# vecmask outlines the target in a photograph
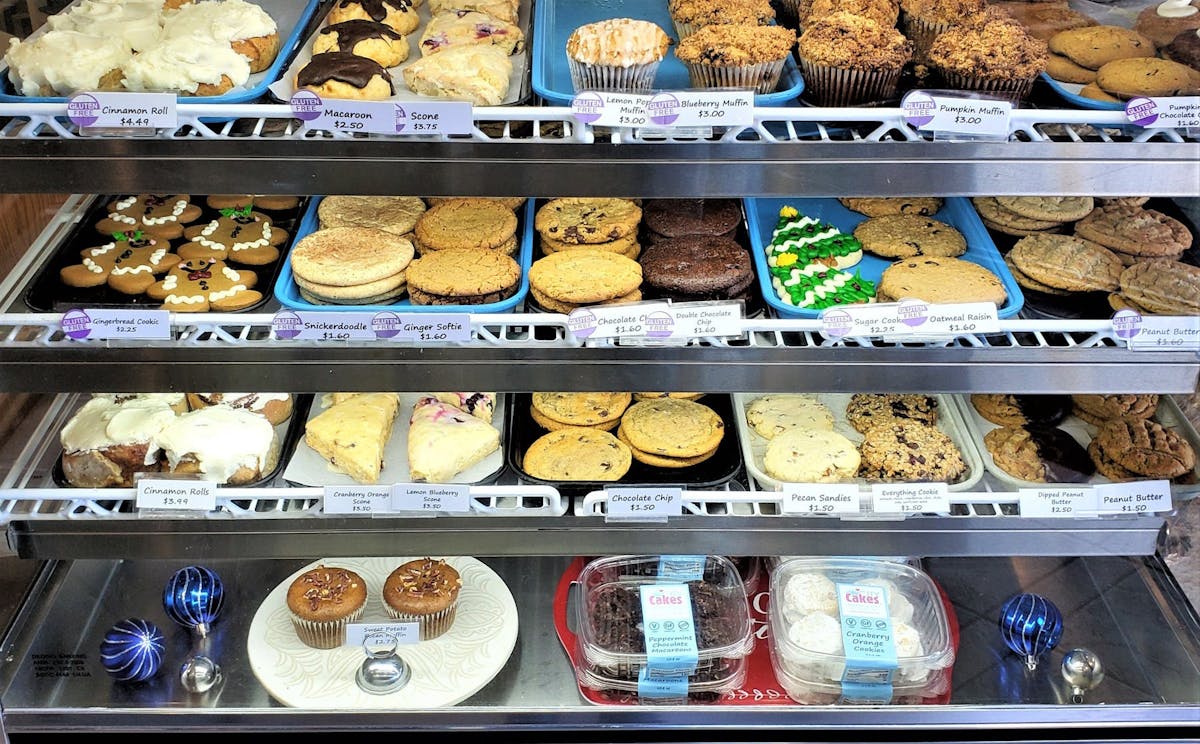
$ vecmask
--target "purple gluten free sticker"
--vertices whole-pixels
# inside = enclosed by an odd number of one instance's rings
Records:
[[[79,93],[69,99],[67,105],[68,118],[76,125],[82,127],[90,127],[98,121],[101,107],[99,101],[89,93]]]
[[[667,338],[672,335],[674,328],[674,318],[670,313],[663,311],[656,311],[646,315],[644,322],[645,336],[649,338]]]
[[[916,328],[922,325],[928,320],[929,314],[929,310],[926,303],[916,300],[903,300],[898,303],[898,318],[903,324],[913,328]]]
[[[84,310],[76,308],[67,311],[63,316],[61,320],[61,327],[65,334],[71,339],[80,340],[87,338],[91,332],[91,318]]]
[[[371,320],[371,327],[377,338],[383,338],[388,339],[396,337],[400,333],[401,327],[401,320],[399,316],[392,312],[388,311],[381,311],[373,316]]]
[[[298,90],[291,97],[289,103],[294,116],[304,121],[311,121],[317,119],[323,112],[323,101],[316,93],[306,90]]]
[[[1140,334],[1142,322],[1142,317],[1138,312],[1128,309],[1124,309],[1116,312],[1112,317],[1112,326],[1114,334],[1118,339],[1129,340]]]
[[[1158,120],[1158,107],[1155,101],[1149,98],[1137,97],[1128,101],[1125,108],[1126,118],[1133,124],[1144,127],[1149,126]]]
[[[578,338],[585,339],[591,336],[596,330],[598,326],[598,320],[595,314],[591,311],[585,308],[577,308],[568,315],[568,328],[572,334]]]
[[[300,335],[303,327],[303,322],[299,315],[289,310],[279,310],[272,320],[272,327],[277,338],[282,339],[293,339]]]
[[[849,334],[854,324],[851,315],[844,310],[836,308],[828,308],[819,315],[822,326],[822,334],[828,338],[837,339],[842,338]]]
[[[670,93],[659,93],[650,98],[647,104],[647,112],[651,123],[659,125],[671,125],[679,118],[680,102],[676,96]]]
[[[933,97],[922,91],[917,90],[909,93],[902,98],[902,106],[906,121],[913,126],[919,128],[927,125],[932,122],[937,110],[937,105]]]
[[[573,97],[571,105],[573,117],[581,123],[590,124],[600,119],[603,113],[605,105],[604,99],[595,92],[582,92]]]

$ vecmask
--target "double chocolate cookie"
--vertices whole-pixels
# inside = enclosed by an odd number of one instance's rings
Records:
[[[724,236],[693,236],[663,238],[644,250],[640,258],[644,284],[656,290],[659,294],[682,300],[735,299],[748,288],[754,279],[750,255],[747,250],[734,240]]]

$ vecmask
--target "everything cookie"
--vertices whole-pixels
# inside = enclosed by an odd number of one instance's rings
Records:
[[[862,459],[853,442],[842,435],[830,430],[799,427],[793,427],[783,431],[769,441],[763,460],[764,471],[770,476],[784,482],[815,483],[831,483],[844,481],[855,477]]]
[[[618,421],[632,402],[632,395],[627,392],[535,392],[531,398],[531,406],[549,419],[570,426],[593,426]]]
[[[673,457],[695,457],[711,451],[718,446],[724,435],[724,422],[713,410],[700,403],[684,400],[666,398],[638,402],[629,407],[622,417],[621,425],[629,439],[631,446],[648,453]]]
[[[1128,300],[1155,313],[1179,315],[1200,315],[1200,267],[1175,261],[1159,259],[1140,262],[1125,269],[1120,276],[1120,291]]]
[[[1112,461],[1121,468],[1146,478],[1175,478],[1184,475],[1196,467],[1195,454],[1188,442],[1175,432],[1149,419],[1119,418],[1109,420],[1102,425],[1093,438],[1093,442],[1104,458]]]
[[[957,258],[924,256],[897,261],[883,271],[879,285],[880,291],[891,298],[902,299],[911,298],[933,303],[981,302],[992,302],[999,306],[1005,302],[1007,294],[998,276],[977,264]]]
[[[1006,257],[1022,274],[1039,283],[1056,289],[1072,291],[1110,291],[1117,288],[1124,267],[1119,257],[1103,246],[1076,236],[1046,234],[1024,237],[1016,242]]]
[[[1027,481],[1057,483],[1078,483],[1087,481],[1095,471],[1095,466],[1087,452],[1069,433],[1056,427],[1046,428],[1028,428],[1017,426],[1003,426],[987,432],[984,437],[984,443],[996,466],[1013,477]]]
[[[170,252],[169,242],[152,239],[138,231],[131,234],[116,232],[111,242],[81,251],[81,264],[67,266],[60,270],[60,278],[65,285],[75,287],[95,287],[106,283],[119,292],[132,295],[141,294],[156,281],[155,276],[170,270],[180,261],[180,257]]]
[[[147,288],[146,293],[151,298],[162,302],[163,308],[177,312],[230,312],[244,309],[262,300],[262,294],[252,289],[257,281],[257,275],[253,271],[233,269],[221,261],[206,259],[195,259],[182,262],[168,272],[166,277]]]
[[[1151,418],[1157,410],[1160,398],[1158,394],[1072,394],[1075,415],[1097,425],[1108,419],[1124,417],[1139,418]]]
[[[878,394],[859,393],[852,395],[845,412],[848,423],[858,432],[865,433],[879,423],[890,423],[896,420],[909,420],[931,425],[936,424],[939,412],[937,398],[933,396],[918,394]]]
[[[175,195],[161,196],[141,194],[121,198],[109,203],[107,216],[97,223],[96,229],[103,234],[108,235],[119,232],[128,232],[140,230],[147,236],[160,239],[173,239],[181,236],[185,225],[194,221],[202,215],[202,208],[191,203],[189,195]]]
[[[414,229],[417,250],[423,254],[439,250],[462,248],[488,249],[510,254],[514,252],[517,244],[515,235],[518,223],[515,213],[502,204],[488,199],[462,198],[439,203],[420,215]]]
[[[847,197],[837,199],[845,208],[873,217],[901,214],[908,214],[926,216],[931,216],[941,209],[943,201],[940,197]]]
[[[630,447],[631,453],[634,460],[653,467],[676,469],[690,467],[706,461],[712,457],[717,451],[716,446],[708,452],[692,457],[671,457],[644,452],[632,446],[622,426],[618,426],[616,432],[618,439]]]
[[[632,463],[632,455],[628,446],[607,432],[585,427],[571,427],[546,433],[532,443],[523,458],[523,467],[528,475],[542,480],[553,481],[616,481],[625,475]]]
[[[834,416],[829,408],[812,396],[800,394],[771,394],[758,397],[746,408],[746,422],[762,437],[769,439],[790,428],[797,427],[810,429],[833,430]]]
[[[1019,196],[995,196],[998,205],[1018,215],[1031,219],[1052,222],[1066,222],[1082,219],[1092,212],[1095,206],[1094,199],[1089,196],[1041,196],[1037,197]]]
[[[542,236],[564,243],[601,243],[610,242],[634,234],[642,218],[642,210],[632,200],[617,198],[558,198],[550,201],[538,208],[535,218],[535,228]]]
[[[629,294],[640,287],[642,280],[642,269],[638,262],[613,253],[583,249],[554,253],[537,260],[530,266],[529,277],[531,287],[552,300],[578,305],[606,301]]]
[[[498,251],[478,248],[474,249],[446,249],[429,252],[411,262],[405,272],[410,297],[413,303],[425,305],[469,305],[494,303],[511,297],[516,293],[521,275],[520,265],[508,255]]]
[[[855,227],[853,234],[862,244],[864,251],[887,258],[904,258],[923,255],[956,257],[962,255],[967,249],[965,238],[958,230],[947,224],[929,217],[909,214],[900,214],[869,218]]]
[[[1156,52],[1155,44],[1143,35],[1131,29],[1108,25],[1098,25],[1062,31],[1050,38],[1048,42],[1049,51],[1065,56],[1077,64],[1086,68],[1097,70],[1105,64],[1120,59],[1144,57],[1153,57]]]
[[[275,226],[269,216],[246,207],[241,209],[228,208],[221,210],[221,216],[203,225],[196,225],[185,228],[184,235],[190,242],[179,247],[177,252],[183,259],[208,258],[219,260],[229,260],[248,265],[266,265],[279,258],[278,246],[289,238],[287,231]]]
[[[970,401],[977,412],[988,421],[1003,426],[1023,426],[1048,427],[1057,425],[1070,413],[1072,405],[1069,396],[1061,395],[985,394],[977,394],[970,395]]]
[[[1095,210],[1087,217],[1075,225],[1075,233],[1079,236],[1120,252],[1147,257],[1166,257],[1180,254],[1190,246],[1193,239],[1191,233],[1183,223],[1156,210],[1117,204],[1107,204]]]
[[[954,482],[966,473],[966,465],[958,448],[948,436],[935,427],[915,421],[896,420],[892,422],[875,426],[868,430],[860,447],[862,462],[861,476],[874,480],[916,482],[921,481]]]

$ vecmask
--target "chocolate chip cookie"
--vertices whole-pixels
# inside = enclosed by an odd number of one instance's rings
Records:
[[[970,395],[970,400],[974,408],[982,417],[991,422],[1003,426],[1020,426],[1049,427],[1057,425],[1070,413],[1072,406],[1071,398],[1066,395],[979,394]]]
[[[628,446],[609,433],[598,429],[579,427],[571,427],[547,433],[533,442],[524,455],[523,466],[528,475],[545,481],[617,481],[627,473],[632,463],[632,455]]]
[[[539,207],[535,216],[535,229],[545,237],[565,243],[600,243],[611,242],[635,233],[642,217],[642,209],[631,200],[618,198],[572,198],[554,199]]]
[[[875,426],[866,433],[860,448],[862,461],[860,476],[873,480],[915,482],[922,481],[955,482],[965,475],[967,469],[960,450],[948,436],[935,427],[915,421],[896,420],[892,422]]]
[[[709,407],[693,401],[668,398],[636,402],[622,416],[622,426],[632,446],[646,453],[675,457],[695,457],[712,451],[720,444],[725,432],[724,421]]]
[[[595,426],[619,420],[631,403],[632,395],[627,392],[534,392],[531,397],[531,406],[547,418],[567,426]]]
[[[873,217],[901,214],[909,214],[927,216],[933,215],[942,208],[943,200],[939,197],[844,197],[837,200],[848,209]]]
[[[883,271],[878,289],[887,296],[898,299],[918,299],[933,303],[992,302],[998,306],[1005,304],[1007,294],[999,277],[982,266],[962,259],[946,257],[922,256],[897,261]]]
[[[939,411],[937,397],[920,394],[877,394],[857,393],[852,396],[846,408],[846,419],[855,430],[863,434],[876,425],[882,423],[890,423],[896,420],[911,420],[930,425],[936,424]]]

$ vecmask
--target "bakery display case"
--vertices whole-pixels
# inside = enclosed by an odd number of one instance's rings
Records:
[[[0,90],[0,192],[71,194],[15,253],[0,283],[0,393],[29,395],[0,444],[0,506],[7,582],[0,732],[15,742],[63,732],[157,736],[252,731],[275,735],[394,731],[568,738],[750,738],[1045,739],[1068,725],[1081,740],[1188,740],[1200,710],[1200,601],[1186,544],[1197,517],[1200,355],[1189,347],[1133,343],[1114,302],[1194,334],[1200,146],[1195,126],[1162,126],[1098,102],[1061,77],[1037,76],[996,135],[924,129],[898,95],[931,84],[908,67],[887,100],[817,105],[830,92],[813,59],[788,58],[773,89],[757,91],[734,124],[615,126],[576,112],[565,47],[574,29],[614,14],[610,4],[540,0],[420,4],[419,29],[437,12],[511,14],[474,40],[491,72],[462,129],[385,135],[329,128],[292,99],[314,61],[359,37],[324,24],[339,0],[312,0],[280,16],[278,56],[231,91],[178,97],[173,125],[99,128],[73,121],[66,96]],[[431,61],[462,24],[411,31],[409,59],[377,64],[393,87],[385,102],[417,111],[464,81]],[[836,332],[828,309],[885,307],[925,292],[924,302],[989,304],[977,327]],[[684,331],[596,333],[580,318],[630,303],[650,309],[735,308],[731,314]],[[1133,26],[1149,2],[1073,3],[1038,18]],[[126,312],[158,325],[142,338],[106,338],[90,330]],[[691,78],[672,48],[659,68],[683,91]],[[446,601],[398,609],[396,586]],[[329,262],[359,228],[388,232]],[[908,9],[896,27],[913,38],[933,21]],[[333,624],[338,640],[320,649],[304,623]],[[644,11],[678,36],[667,2]],[[363,12],[410,13],[412,4],[382,0]],[[1131,263],[1167,271],[1122,282]],[[489,198],[465,217],[456,199]],[[923,256],[922,282],[902,269]],[[637,19],[642,3],[615,3]]]

